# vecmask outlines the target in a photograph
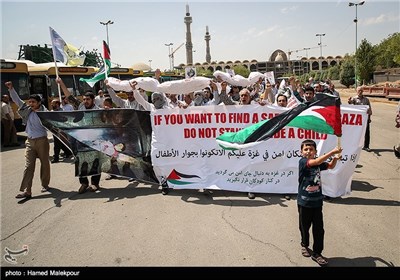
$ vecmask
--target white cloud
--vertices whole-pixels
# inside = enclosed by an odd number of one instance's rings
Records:
[[[372,25],[381,24],[387,22],[399,21],[400,16],[398,15],[396,16],[384,14],[381,14],[380,16],[368,18],[364,20],[360,20],[360,22],[361,24],[366,26],[368,25]]]
[[[245,35],[254,35],[258,33],[257,28],[253,27],[249,29],[245,32],[244,36]]]
[[[298,7],[296,6],[292,6],[288,7],[285,7],[280,9],[280,12],[283,14],[287,14],[291,12],[296,11]]]

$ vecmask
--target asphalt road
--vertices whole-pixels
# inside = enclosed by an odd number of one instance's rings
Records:
[[[1,239],[1,267],[78,266],[114,266],[240,266],[293,267],[318,266],[314,261],[301,255],[297,208],[295,197],[288,201],[281,195],[262,194],[250,201],[244,193],[216,191],[212,194],[191,190],[171,191],[169,195],[163,196],[157,185],[130,183],[126,180],[101,180],[101,190],[96,193],[77,194],[79,184],[71,161],[62,162],[52,165],[51,192],[40,194],[39,169],[37,165],[34,181],[33,198],[21,204],[15,197],[18,192],[24,165],[24,147],[19,148],[9,148],[1,151]],[[371,129],[371,153],[363,150],[353,178],[351,195],[324,203],[325,246],[323,254],[329,258],[330,266],[400,266],[400,191],[399,160],[393,154],[392,146],[400,141],[399,130],[393,126],[397,102],[377,102],[373,100],[373,115]],[[23,250],[27,244],[29,251],[14,256],[16,264],[11,264],[5,256],[6,248],[13,251]]]

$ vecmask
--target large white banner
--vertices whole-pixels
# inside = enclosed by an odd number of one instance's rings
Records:
[[[233,151],[222,149],[214,139],[225,132],[235,132],[243,128],[267,118],[269,119],[287,109],[271,106],[247,105],[245,106],[207,106],[158,110],[151,113],[153,134],[151,155],[155,173],[160,181],[167,180],[168,186],[177,189],[198,189],[203,188],[262,193],[297,193],[298,187],[298,163],[301,156],[300,149],[301,142],[307,139],[313,139],[317,144],[317,154],[321,155],[329,151],[338,145],[338,136],[322,134],[307,130],[289,127],[285,127],[271,139],[260,142],[251,148]],[[357,106],[341,105],[343,135],[340,142],[343,149],[342,158],[333,169],[322,172],[322,185],[324,194],[333,197],[349,194],[353,173],[357,164],[364,139],[367,117],[366,106]]]

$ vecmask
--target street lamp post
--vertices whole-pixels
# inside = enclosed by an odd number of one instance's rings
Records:
[[[308,60],[308,50],[312,49],[310,48],[304,48],[302,49],[306,51],[307,64],[308,68],[307,66],[307,72],[310,72],[311,70],[310,64]]]
[[[304,48],[302,49],[306,51],[306,57],[308,60],[308,50],[312,49],[310,48]]]
[[[109,42],[108,27],[108,25],[115,23],[114,22],[110,20],[106,21],[108,22],[101,22],[99,23],[106,26],[107,43],[107,44],[110,48]]]
[[[152,60],[148,60],[150,69],[150,72],[152,70],[151,65]]]
[[[360,1],[362,2],[356,3],[349,2],[349,6],[355,6],[356,10],[356,15],[354,21],[356,27],[355,32],[355,56],[354,54],[355,60],[355,88],[357,88],[357,59],[356,55],[357,49],[357,24],[358,20],[357,15],[357,7],[362,5],[366,2],[364,1]]]
[[[320,37],[320,41],[318,45],[320,46],[320,52],[319,65],[319,69],[321,72],[322,68],[322,59],[321,61],[322,57],[322,36],[323,36],[327,35],[325,33],[321,34],[317,34],[315,35]]]
[[[165,44],[166,47],[167,45],[169,52],[169,60],[170,68],[169,70],[171,71],[173,66],[170,64],[172,64],[171,57],[171,46],[174,44],[172,43],[168,43],[170,44]]]

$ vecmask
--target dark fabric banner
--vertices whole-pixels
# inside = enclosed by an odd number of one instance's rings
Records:
[[[105,110],[72,111],[66,112],[61,111],[55,112],[37,112],[43,125],[65,144],[66,144],[73,153],[75,158],[75,176],[87,176],[99,174],[102,172],[141,180],[154,183],[159,183],[154,173],[150,157],[152,133],[150,116],[149,112],[130,109],[109,109]]]

